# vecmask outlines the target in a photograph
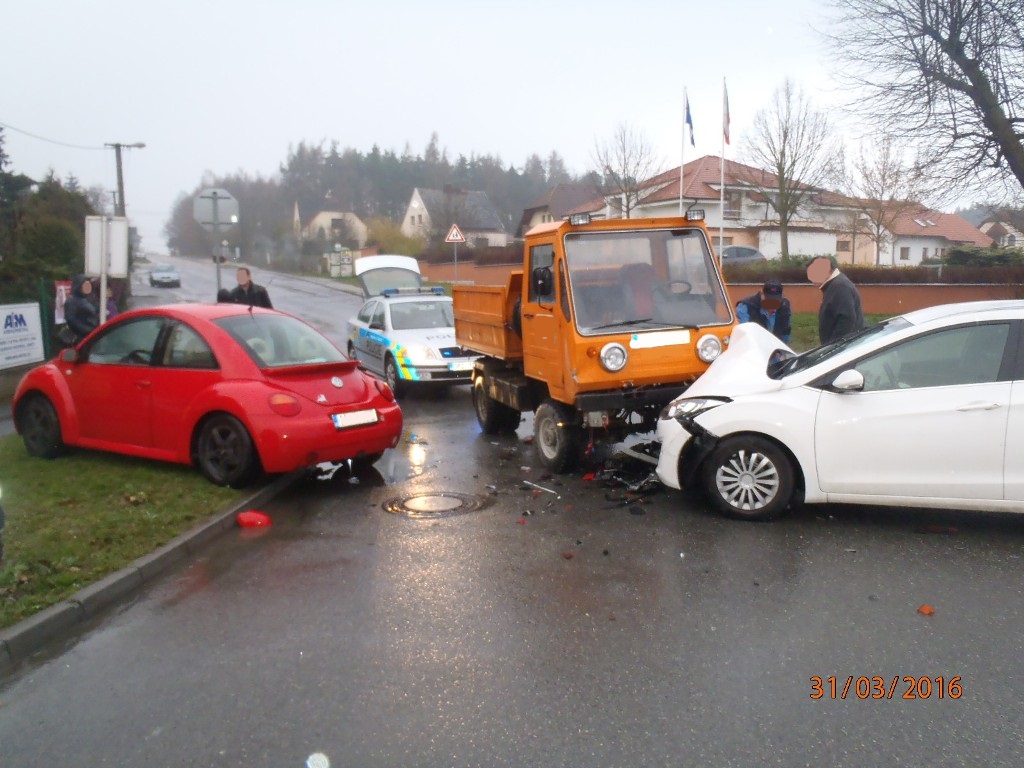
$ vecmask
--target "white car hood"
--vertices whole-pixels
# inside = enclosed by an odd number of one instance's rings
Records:
[[[685,392],[679,399],[701,396],[734,396],[780,389],[781,382],[767,376],[768,359],[777,351],[793,352],[791,348],[767,330],[756,323],[748,322],[735,326],[731,335],[729,346]]]

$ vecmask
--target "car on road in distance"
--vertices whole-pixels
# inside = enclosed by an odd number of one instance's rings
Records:
[[[356,259],[354,270],[360,281],[366,300],[354,317],[347,322],[348,354],[368,370],[384,379],[399,396],[411,385],[437,385],[470,384],[474,362],[479,356],[456,345],[452,299],[439,287],[423,288],[417,260],[408,256],[380,255]]]
[[[214,484],[243,488],[263,473],[276,474],[327,463],[373,463],[399,441],[403,416],[390,387],[365,373],[324,335],[300,319],[282,312],[227,303],[214,304],[182,304],[133,310],[117,316],[76,345],[26,373],[17,387],[12,405],[15,426],[30,455],[53,459],[71,446],[194,465]]]
[[[656,474],[669,487],[702,490],[716,509],[731,517],[761,520],[775,518],[792,503],[845,503],[967,510],[1024,512],[1024,360],[1024,301],[1008,300],[948,304],[917,310],[853,333],[833,343],[797,355],[755,322],[735,327],[729,347],[691,387],[662,410],[657,429],[661,445]]]
[[[720,262],[722,266],[750,264],[762,263],[767,261],[767,257],[755,247],[739,245],[730,245],[722,248],[720,255]]]
[[[181,287],[180,274],[177,268],[172,265],[165,263],[158,263],[151,268],[149,278],[150,285],[153,287]]]

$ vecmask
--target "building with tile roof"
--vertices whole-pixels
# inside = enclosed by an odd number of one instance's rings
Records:
[[[790,256],[836,255],[844,263],[896,265],[919,265],[923,259],[939,256],[954,245],[989,245],[993,240],[958,214],[945,214],[908,201],[887,203],[881,206],[830,191],[796,183],[806,193],[794,217],[789,221],[788,234]],[[779,181],[774,174],[734,161],[710,155],[687,162],[683,169],[680,195],[680,168],[671,169],[648,180],[632,215],[637,218],[676,216],[692,207],[702,209],[716,249],[732,244],[756,247],[771,259],[782,256],[778,218],[767,197]],[[572,211],[607,217],[619,215],[614,196],[601,201],[591,201]]]
[[[424,237],[430,242],[443,241],[453,225],[457,225],[470,247],[505,247],[510,239],[501,217],[485,193],[481,191],[468,191],[447,187],[442,190],[414,188],[401,225],[402,233],[410,237]]]

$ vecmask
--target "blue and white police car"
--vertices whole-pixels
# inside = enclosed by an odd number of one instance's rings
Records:
[[[347,322],[348,354],[369,371],[382,377],[398,395],[411,384],[468,384],[476,356],[455,343],[454,318],[452,300],[440,287],[424,288],[417,261],[408,256],[380,255],[363,257],[356,260],[354,267],[366,300],[355,316]]]

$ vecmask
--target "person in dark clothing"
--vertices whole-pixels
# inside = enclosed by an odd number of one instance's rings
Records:
[[[273,309],[268,293],[265,288],[254,283],[251,278],[250,270],[246,267],[240,267],[235,275],[239,285],[231,291],[231,300],[236,303]]]
[[[849,333],[863,328],[865,324],[859,292],[853,282],[839,270],[838,263],[834,257],[819,257],[811,262],[807,269],[808,279],[822,290],[822,298],[818,318],[820,343],[824,345],[835,341]]]
[[[232,296],[232,291],[226,288],[220,288],[217,293],[217,303],[234,303]]]
[[[769,279],[764,284],[761,291],[743,299],[736,306],[737,322],[755,322],[768,330],[785,343],[789,343],[792,330],[792,313],[790,301],[783,297],[783,286],[778,279]]]
[[[77,275],[72,282],[71,294],[65,303],[64,308],[65,321],[69,329],[74,334],[75,344],[99,325],[99,314],[97,303],[91,298],[92,284],[89,278],[84,275]]]

